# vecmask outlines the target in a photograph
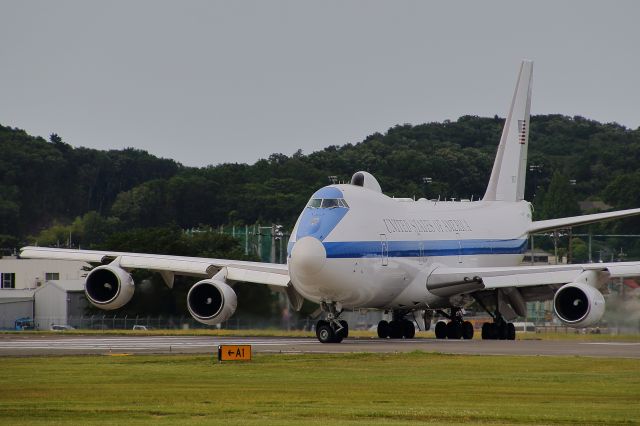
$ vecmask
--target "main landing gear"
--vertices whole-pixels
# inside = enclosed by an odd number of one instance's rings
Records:
[[[393,311],[392,315],[393,319],[389,322],[385,320],[379,321],[377,328],[377,333],[379,338],[386,338],[399,339],[403,338],[407,339],[411,339],[415,337],[415,327],[412,321],[405,318],[406,312],[397,311]]]
[[[499,310],[500,302],[500,290],[497,290],[496,297],[496,310],[492,313],[479,298],[474,297],[476,301],[493,319],[492,323],[487,322],[483,323],[482,330],[482,340],[515,340],[516,333],[514,324],[506,321]]]
[[[437,311],[442,315],[449,319],[449,322],[441,321],[436,322],[435,333],[437,339],[446,339],[444,338],[453,339],[472,339],[474,334],[474,328],[472,323],[463,319],[461,308],[450,308],[450,315],[441,310]]]
[[[322,343],[340,343],[344,338],[348,337],[349,330],[348,323],[344,320],[339,320],[338,318],[342,311],[338,311],[335,303],[325,303],[323,302],[321,306],[324,311],[327,311],[327,320],[319,320],[316,325],[316,335],[318,340]]]

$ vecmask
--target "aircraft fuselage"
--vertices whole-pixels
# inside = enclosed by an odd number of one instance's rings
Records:
[[[529,202],[471,201],[446,202],[429,200],[395,199],[373,190],[349,184],[326,186],[315,193],[296,223],[288,249],[289,272],[293,286],[306,298],[315,302],[336,302],[347,308],[371,308],[400,309],[410,307],[445,307],[450,305],[449,299],[438,297],[427,290],[427,283],[431,272],[439,266],[468,267],[497,266],[513,266],[521,263],[527,244],[527,230],[531,221],[531,210]]]

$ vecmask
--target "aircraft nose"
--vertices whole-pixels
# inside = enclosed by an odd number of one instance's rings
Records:
[[[295,243],[292,250],[290,260],[290,264],[300,276],[306,276],[312,275],[318,273],[324,265],[326,260],[326,251],[322,243],[317,239],[313,237],[304,237]]]

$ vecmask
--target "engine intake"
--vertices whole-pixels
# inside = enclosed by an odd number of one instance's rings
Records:
[[[206,279],[198,282],[192,286],[187,295],[187,307],[192,316],[198,321],[204,324],[211,325],[215,325],[225,321],[232,316],[237,307],[237,298],[236,294],[230,286],[221,281],[210,279]]]
[[[135,289],[134,281],[129,273],[118,266],[105,265],[94,268],[87,276],[85,283],[85,294],[88,300],[95,306],[102,309],[109,310],[117,309],[123,306],[131,300]]]
[[[579,283],[569,283],[560,288],[555,294],[553,304],[556,315],[566,324],[575,327],[587,327],[596,323],[602,318],[605,308],[605,301],[603,295],[595,288],[585,284]]]

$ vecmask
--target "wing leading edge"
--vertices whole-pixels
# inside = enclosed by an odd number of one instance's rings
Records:
[[[94,264],[107,264],[117,260],[119,266],[125,269],[145,269],[157,272],[199,277],[210,277],[216,274],[221,268],[226,268],[226,278],[230,280],[264,284],[279,287],[287,287],[290,280],[287,265],[279,264],[244,261],[221,259],[175,256],[137,253],[66,249],[28,246],[21,249],[20,258],[67,260],[83,261]]]
[[[529,233],[542,232],[568,227],[588,224],[596,222],[628,217],[640,214],[640,208],[634,208],[636,209],[631,209],[608,212],[561,218],[555,219],[536,221],[532,222],[529,228]]]
[[[578,264],[531,266],[464,268],[437,267],[430,275],[427,281],[427,289],[438,296],[447,297],[464,293],[471,293],[476,291],[502,289],[513,287],[518,288],[545,285],[564,284],[577,281],[586,270],[596,272],[603,281],[611,278],[640,276],[640,262],[617,262],[613,263],[600,263]]]

